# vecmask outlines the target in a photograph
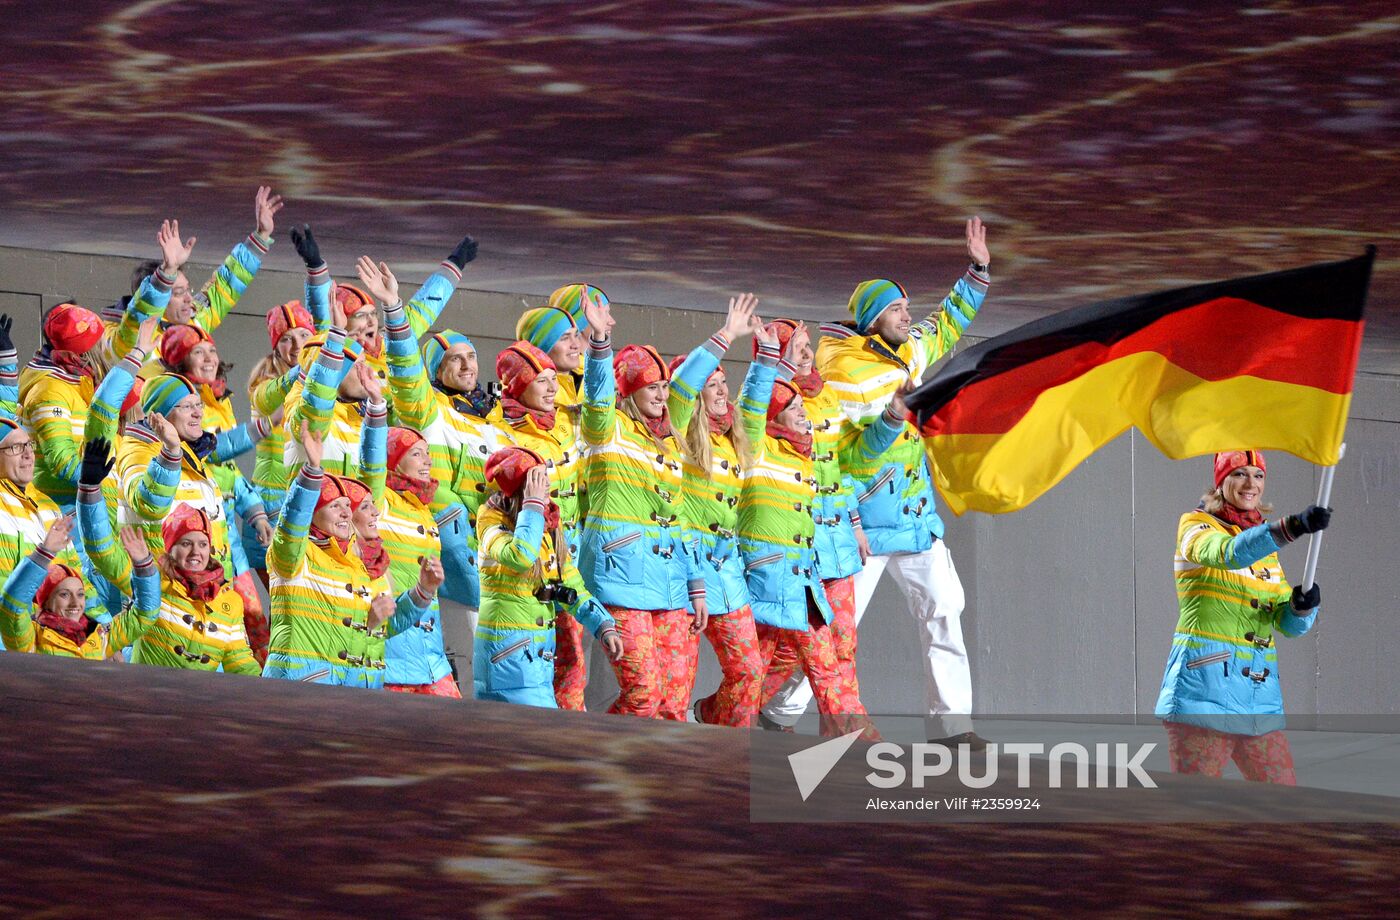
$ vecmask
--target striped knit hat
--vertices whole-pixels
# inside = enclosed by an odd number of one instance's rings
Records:
[[[1250,466],[1256,467],[1263,472],[1267,472],[1265,457],[1261,452],[1251,450],[1243,451],[1238,450],[1216,453],[1214,460],[1214,484],[1217,489],[1221,488],[1224,480],[1233,472],[1241,467]]]
[[[565,285],[555,290],[548,299],[548,306],[564,310],[572,317],[577,328],[582,329],[587,323],[582,304],[582,296],[586,290],[591,299],[600,306],[607,306],[610,302],[608,297],[600,288],[582,282]]]
[[[275,349],[282,336],[292,329],[299,328],[306,329],[314,334],[315,330],[314,322],[309,312],[299,300],[292,300],[268,311],[266,315],[267,328],[271,347]]]
[[[863,282],[856,287],[849,300],[848,307],[855,320],[857,331],[864,335],[880,315],[896,300],[909,297],[904,288],[896,282],[886,279],[876,279]]]
[[[579,329],[578,325],[571,314],[563,308],[549,306],[527,310],[519,320],[515,329],[517,339],[528,341],[542,351],[548,353],[566,333]]]
[[[181,401],[189,396],[197,395],[198,391],[194,383],[185,376],[175,373],[163,373],[146,381],[142,391],[142,407],[145,414],[158,413],[166,416]]]
[[[471,348],[475,352],[475,347],[471,340],[465,336],[452,330],[444,330],[430,336],[423,345],[423,354],[430,380],[436,380],[439,368],[449,349],[454,346],[463,344]]]
[[[13,433],[19,431],[25,431],[29,430],[16,419],[6,415],[0,415],[0,444]]]
[[[621,349],[614,358],[614,371],[618,397],[625,398],[651,384],[670,380],[670,368],[654,347],[649,345],[629,344]]]
[[[556,365],[542,349],[527,341],[517,341],[502,351],[496,361],[496,373],[506,395],[513,399],[518,399],[535,379],[546,370],[557,370]]]
[[[356,504],[347,485],[348,480],[335,474],[325,473],[321,484],[321,488],[315,506],[315,510],[319,510],[336,500],[343,498],[350,500],[352,511]]]

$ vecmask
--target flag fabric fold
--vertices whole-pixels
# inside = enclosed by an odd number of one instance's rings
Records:
[[[1004,513],[1026,507],[1106,443],[1134,425],[1166,456],[1179,459],[1236,448],[1283,450],[1322,466],[1337,463],[1362,340],[1364,302],[1375,250],[1369,246],[1365,255],[1352,259],[1102,302],[1048,316],[960,352],[907,399],[911,418],[924,436],[937,487],[951,509]]]

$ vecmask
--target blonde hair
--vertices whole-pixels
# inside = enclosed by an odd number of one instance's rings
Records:
[[[523,504],[523,489],[514,496],[507,496],[499,490],[493,492],[487,500],[487,504],[502,512],[512,533],[516,529],[517,518]],[[563,521],[559,526],[550,532],[554,545],[554,550],[557,560],[556,577],[568,564],[570,559],[568,542],[563,533]],[[542,558],[537,558],[532,569],[533,573],[542,583],[548,581],[550,576],[544,570]]]
[[[258,361],[251,370],[247,388],[250,395],[255,388],[267,380],[280,377],[290,371],[293,365],[283,360],[275,350]]]
[[[713,459],[713,451],[707,410],[702,406],[693,415],[681,442],[686,460],[701,471],[710,472]],[[737,417],[733,421],[727,435],[742,465],[747,467],[751,458],[751,448],[747,433]],[[735,409],[736,416],[739,410]]]
[[[1217,487],[1209,491],[1202,496],[1202,504],[1205,511],[1217,517],[1227,502],[1224,496],[1222,488]],[[1263,514],[1273,513],[1274,508],[1270,503],[1261,501],[1256,508]]]

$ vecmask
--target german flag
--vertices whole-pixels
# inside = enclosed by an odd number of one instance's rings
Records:
[[[1043,318],[961,352],[907,399],[911,416],[924,435],[939,490],[953,511],[1011,512],[1028,506],[1100,447],[1134,425],[1165,455],[1178,459],[1234,448],[1279,449],[1324,466],[1337,463],[1362,339],[1364,302],[1375,252],[1371,246],[1363,257],[1104,302]]]

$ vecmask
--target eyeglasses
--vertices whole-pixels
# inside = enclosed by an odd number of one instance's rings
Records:
[[[22,443],[3,446],[0,446],[0,452],[8,456],[26,456],[35,454],[35,446],[33,441],[26,441]]]

